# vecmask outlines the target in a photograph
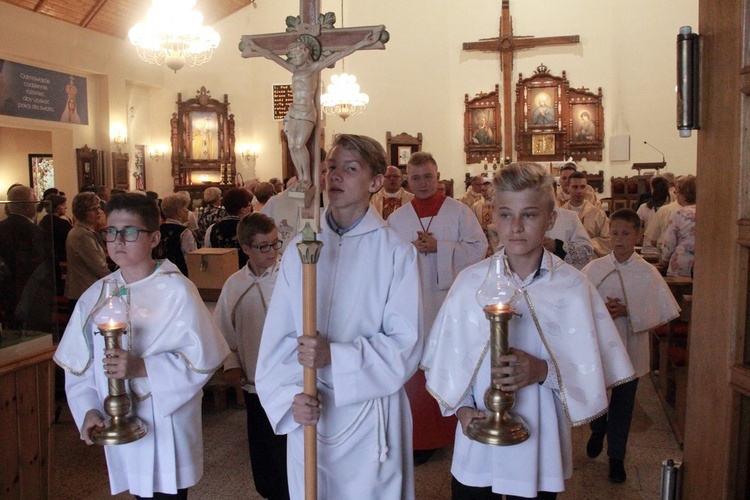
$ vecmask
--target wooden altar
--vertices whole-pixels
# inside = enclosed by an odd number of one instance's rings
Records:
[[[229,103],[227,93],[223,97],[223,101],[212,98],[210,92],[203,85],[196,93],[196,97],[183,101],[182,94],[178,92],[177,112],[173,113],[171,122],[172,174],[175,191],[188,191],[194,200],[201,200],[203,191],[207,188],[213,186],[224,189],[234,186],[236,174],[235,133],[234,115],[229,113]]]

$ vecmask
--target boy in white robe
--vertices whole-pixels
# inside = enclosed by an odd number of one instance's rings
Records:
[[[607,307],[634,366],[636,377],[640,377],[650,372],[648,331],[677,318],[680,309],[666,283],[655,267],[648,263],[634,251],[641,234],[641,222],[638,214],[629,209],[619,209],[610,216],[610,228],[613,251],[609,254],[593,261],[584,268],[583,272],[597,289]],[[638,379],[614,387],[611,394],[609,412],[590,422],[592,433],[587,445],[588,457],[595,458],[602,452],[604,436],[607,436],[609,464],[609,481],[620,484],[626,480],[624,461]]]
[[[419,333],[419,280],[416,250],[387,227],[368,200],[382,186],[387,157],[381,145],[369,137],[342,134],[335,138],[329,155],[326,181],[329,202],[318,238],[323,244],[317,266],[317,337],[303,337],[302,265],[298,252],[285,252],[262,335],[256,375],[256,388],[276,434],[287,434],[287,464],[291,499],[304,498],[303,426],[317,425],[318,499],[413,499],[412,424],[404,384],[416,371],[423,345]],[[317,369],[318,400],[302,393],[302,366]]]
[[[545,234],[555,223],[554,200],[550,178],[542,166],[530,162],[508,165],[495,176],[495,222],[503,248],[498,256],[503,260],[502,269],[513,285],[516,313],[509,323],[510,354],[499,358],[506,366],[491,369],[489,350],[490,325],[475,297],[487,273],[488,260],[469,267],[458,276],[439,313],[426,345],[422,365],[426,372],[428,389],[440,404],[444,414],[456,414],[458,420],[451,471],[453,476],[453,498],[488,498],[495,494],[550,499],[564,489],[564,481],[572,475],[571,425],[581,425],[605,412],[607,407],[607,388],[633,378],[633,369],[621,340],[603,302],[596,291],[581,273],[543,248]],[[531,435],[525,442],[511,446],[494,446],[471,440],[465,433],[472,419],[485,418],[484,394],[492,378],[504,391],[515,391],[515,411],[528,425]]]
[[[105,349],[103,336],[97,333],[92,319],[103,282],[99,280],[81,295],[53,360],[66,370],[66,391],[69,406],[84,441],[91,446],[91,430],[104,426],[103,399],[108,396],[108,379],[126,379],[133,402],[133,412],[148,428],[147,434],[139,440],[126,444],[105,446],[112,495],[128,490],[137,497],[152,497],[156,492],[163,498],[187,498],[187,489],[198,482],[203,473],[201,415],[202,387],[229,354],[229,349],[192,283],[168,260],[156,262],[151,259],[151,251],[159,243],[159,212],[155,203],[142,195],[131,193],[113,197],[106,206],[108,224],[101,232],[110,256],[120,269],[105,278],[116,279],[130,307],[128,329],[121,340],[122,348]]]
[[[243,389],[247,419],[247,429],[250,459],[256,491],[264,498],[274,500],[289,499],[286,464],[286,437],[275,434],[261,405],[255,386],[255,372],[263,327],[279,269],[279,249],[282,245],[273,219],[260,213],[253,213],[244,216],[238,224],[237,237],[243,251],[248,257],[248,264],[227,279],[217,303],[214,316],[232,352],[224,365],[224,377],[230,384]]]

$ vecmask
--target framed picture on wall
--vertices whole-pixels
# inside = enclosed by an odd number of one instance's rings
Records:
[[[407,165],[412,153],[412,149],[411,146],[398,146],[398,165]]]
[[[398,166],[403,172],[412,154],[416,152],[421,151],[422,147],[423,137],[421,132],[414,136],[403,132],[397,135],[392,135],[391,131],[387,131],[386,136],[386,149],[388,156],[389,165]]]
[[[54,162],[51,154],[28,154],[29,164],[30,185],[36,192],[40,201],[45,190],[54,187]]]
[[[213,111],[191,111],[189,115],[190,158],[194,160],[212,160],[219,158],[218,137],[218,117],[217,112]]]
[[[604,120],[602,87],[598,87],[598,93],[590,92],[588,88],[569,89],[568,154],[576,161],[586,158],[591,161],[601,161],[604,144]]]
[[[141,191],[146,191],[146,175],[145,152],[145,145],[135,145],[135,155],[133,176],[135,180],[135,189]]]
[[[129,176],[128,171],[129,157],[128,153],[120,153],[112,152],[112,169],[113,187],[119,189],[129,190]]]
[[[103,158],[100,152],[85,145],[81,148],[76,148],[76,157],[78,188],[79,190],[87,186],[98,186],[105,185],[104,164]]]
[[[529,89],[527,105],[528,114],[527,119],[530,127],[549,128],[553,128],[557,127],[558,118],[559,90],[558,86],[549,86],[551,87],[533,88]]]
[[[486,160],[495,161],[501,157],[502,148],[501,143],[499,88],[497,84],[494,91],[489,93],[480,93],[471,99],[465,93],[464,134],[464,146],[467,164],[480,163]]]

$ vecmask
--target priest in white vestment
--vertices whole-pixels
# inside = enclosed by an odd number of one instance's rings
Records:
[[[392,166],[387,166],[384,185],[382,189],[372,196],[370,202],[385,221],[397,209],[411,201],[414,197],[414,195],[402,187],[402,174],[398,167]]]
[[[604,212],[585,199],[585,190],[587,186],[587,181],[584,173],[577,172],[570,175],[569,186],[571,196],[570,200],[561,206],[562,209],[568,209],[574,211],[578,216],[591,239],[594,249],[595,254],[599,257],[606,255],[611,251],[609,228],[609,220]]]
[[[542,244],[545,232],[554,224],[554,197],[550,187],[551,179],[540,164],[521,163],[508,165],[495,178],[495,220],[504,248],[490,259],[469,267],[458,276],[436,319],[426,345],[422,363],[427,375],[427,388],[439,403],[444,414],[456,414],[460,421],[456,430],[452,466],[454,499],[473,493],[552,498],[564,488],[564,481],[572,475],[572,447],[569,426],[583,424],[607,411],[607,388],[633,379],[633,370],[617,331],[599,294],[580,272],[545,250]],[[493,446],[472,440],[464,434],[471,420],[485,417],[484,395],[493,377],[504,391],[515,391],[515,412],[528,424],[530,438],[514,446]],[[490,324],[475,296],[488,273],[490,261],[498,266],[500,276],[507,276],[516,313],[509,323],[510,354],[499,359],[507,366],[492,369],[489,353]]]
[[[323,243],[317,267],[317,337],[300,337],[303,331],[302,290],[302,263],[295,251],[284,254],[262,336],[256,375],[256,388],[276,434],[286,434],[290,496],[294,499],[304,498],[303,443],[303,422],[317,423],[318,445],[318,499],[413,499],[412,424],[404,383],[415,373],[423,346],[418,327],[420,299],[416,250],[391,230],[369,204],[369,196],[380,188],[386,165],[384,148],[371,138],[341,134],[334,141],[328,160],[329,206],[321,222],[322,232],[317,236]],[[316,368],[320,403],[302,393],[302,365]],[[314,361],[320,352],[323,362]]]
[[[483,199],[487,188],[489,187],[489,183],[486,178],[478,175],[473,177],[471,183],[465,193],[459,201],[463,203],[470,208],[471,208],[478,202]]]

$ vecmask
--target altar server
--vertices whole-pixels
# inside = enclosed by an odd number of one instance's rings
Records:
[[[302,266],[298,251],[285,252],[262,336],[256,375],[256,388],[276,434],[287,434],[288,472],[291,499],[304,498],[303,425],[318,425],[318,498],[335,499],[379,498],[388,499],[413,499],[412,426],[404,384],[416,370],[423,345],[418,331],[419,285],[416,250],[387,227],[368,200],[382,186],[387,157],[381,145],[369,137],[341,134],[334,139],[328,159],[327,173],[328,205],[318,239],[324,243],[317,266],[317,337],[303,337]],[[302,393],[303,366],[317,369],[318,400]]]
[[[201,422],[202,387],[229,354],[229,349],[192,283],[168,260],[156,262],[151,259],[152,249],[159,243],[159,211],[155,203],[142,195],[129,193],[113,197],[106,205],[107,225],[100,233],[106,242],[109,255],[121,268],[105,278],[116,279],[121,293],[129,305],[129,322],[120,347],[105,350],[103,339],[92,320],[103,283],[100,279],[82,295],[76,306],[54,357],[55,362],[66,370],[66,389],[68,404],[84,441],[92,445],[91,431],[104,425],[103,399],[108,396],[108,379],[127,379],[133,402],[133,413],[149,428],[145,437],[127,444],[104,446],[112,495],[128,490],[138,497],[187,498],[187,489],[199,481],[203,472],[203,448]]]
[[[409,185],[415,196],[413,200],[394,212],[388,219],[388,224],[406,241],[411,242],[418,252],[423,312],[423,335],[429,333],[435,317],[449,289],[458,273],[468,266],[485,258],[488,243],[482,228],[472,210],[463,203],[437,192],[439,177],[437,162],[431,154],[426,152],[416,152],[410,158],[406,167]],[[425,453],[414,453],[418,463],[428,458],[432,450],[451,444],[455,420],[443,418],[438,407],[426,391],[424,374],[420,370],[407,385],[413,418],[415,422],[414,449]]]
[[[641,220],[635,212],[629,209],[619,209],[610,216],[611,239],[613,250],[610,254],[592,261],[582,271],[596,287],[607,307],[634,366],[636,377],[640,377],[650,372],[649,345],[649,331],[676,318],[680,310],[667,284],[654,266],[648,263],[633,250],[641,237]],[[605,435],[608,443],[609,479],[613,484],[626,481],[624,462],[638,379],[630,381],[612,388],[609,411],[590,423],[592,434],[587,445],[587,454],[594,459],[602,452]]]
[[[502,272],[509,278],[517,312],[509,323],[510,354],[499,357],[507,366],[491,369],[489,350],[489,323],[475,296],[488,272],[488,260],[469,267],[458,276],[437,317],[426,346],[422,363],[426,370],[428,389],[440,404],[444,414],[456,414],[460,422],[456,432],[451,472],[453,476],[453,498],[483,498],[498,494],[547,499],[564,490],[564,481],[572,475],[572,457],[570,425],[580,425],[603,413],[607,407],[607,388],[632,379],[633,369],[621,340],[603,302],[594,288],[581,273],[543,248],[544,233],[555,223],[554,201],[550,178],[542,166],[534,163],[520,163],[507,166],[495,176],[495,221],[504,248],[500,253]],[[515,391],[515,411],[528,425],[531,435],[525,442],[511,446],[493,446],[472,440],[465,435],[472,419],[485,418],[484,394],[492,379],[505,391]]]
[[[273,219],[260,213],[253,213],[244,216],[238,224],[237,239],[248,258],[248,264],[229,277],[223,287],[215,309],[214,316],[232,351],[224,366],[225,379],[233,385],[243,389],[247,419],[247,430],[250,458],[256,491],[264,498],[272,500],[284,500],[289,498],[287,482],[286,455],[286,437],[275,434],[261,405],[255,385],[255,376],[259,345],[268,307],[279,271],[279,250],[281,243]]]

